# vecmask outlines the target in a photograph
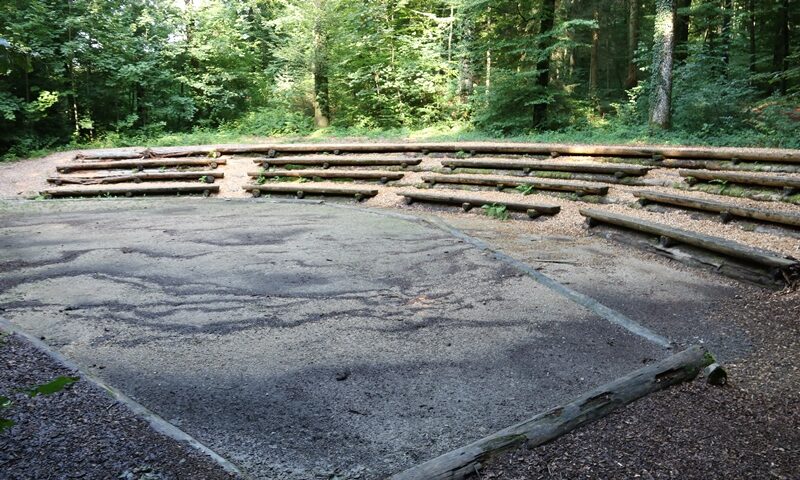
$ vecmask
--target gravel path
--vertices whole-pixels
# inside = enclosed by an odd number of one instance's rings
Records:
[[[472,478],[513,480],[530,479],[734,479],[755,478],[796,479],[800,470],[800,325],[800,293],[785,295],[754,291],[743,298],[734,299],[715,315],[720,324],[734,324],[746,329],[752,336],[754,349],[752,353],[727,365],[730,385],[722,388],[709,386],[701,380],[651,395],[595,423],[579,429],[539,448],[512,451],[499,456]]]
[[[14,421],[15,425],[0,432],[0,479],[62,479],[66,478],[144,480],[185,479],[225,479],[234,478],[208,458],[187,446],[157,433],[144,421],[134,416],[127,408],[87,381],[80,380],[53,394],[30,397],[24,392],[62,376],[76,375],[22,338],[15,335],[0,336],[0,395],[11,400],[11,405],[0,409],[0,417]]]

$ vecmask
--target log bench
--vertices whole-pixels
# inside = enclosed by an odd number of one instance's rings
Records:
[[[535,218],[541,215],[554,215],[560,212],[560,207],[556,205],[528,202],[519,202],[499,200],[488,200],[478,196],[443,193],[420,192],[404,191],[397,194],[405,198],[405,203],[410,204],[416,201],[459,205],[466,211],[472,210],[472,208],[495,204],[504,206],[509,210],[526,212],[530,218]]]
[[[269,168],[275,166],[298,165],[307,166],[320,166],[325,169],[334,166],[397,166],[404,168],[421,163],[421,159],[417,158],[383,158],[379,157],[371,158],[354,158],[330,156],[310,156],[306,157],[286,157],[262,159],[253,159],[254,162],[260,164],[265,168]]]
[[[245,191],[250,192],[254,197],[258,197],[265,193],[293,194],[298,198],[302,198],[306,195],[331,196],[352,196],[358,201],[368,197],[372,197],[378,194],[378,189],[352,186],[344,186],[336,187],[319,185],[296,183],[273,183],[269,184],[249,184],[244,186]]]
[[[776,253],[750,247],[725,239],[695,232],[676,228],[632,217],[595,209],[579,209],[580,214],[586,217],[590,228],[601,223],[625,228],[659,237],[660,245],[667,248],[677,242],[697,247],[762,266],[768,269],[777,276],[782,272],[798,268],[798,261],[784,257]]]
[[[423,181],[432,185],[440,183],[487,186],[492,186],[501,190],[505,188],[513,188],[521,185],[530,186],[535,189],[568,192],[574,193],[578,195],[606,195],[609,189],[607,185],[592,183],[571,182],[546,179],[516,178],[491,176],[487,175],[454,174],[444,175],[433,174],[423,176]]]
[[[476,159],[443,159],[441,162],[443,166],[451,168],[477,168],[521,170],[527,173],[532,170],[603,174],[610,174],[618,177],[631,176],[644,176],[652,167],[622,164],[580,163],[533,160],[522,159],[518,160],[512,159],[478,158]]]
[[[140,171],[146,169],[152,169],[176,167],[202,167],[217,168],[217,166],[226,164],[226,159],[210,158],[184,158],[180,159],[156,159],[134,160],[118,160],[103,162],[92,162],[76,163],[56,166],[58,173],[69,173],[77,171],[94,170],[105,170],[136,169]]]
[[[702,159],[726,161],[753,161],[800,164],[800,152],[795,150],[777,149],[707,148],[687,147],[612,145],[595,145],[499,142],[426,142],[414,143],[404,142],[402,143],[317,143],[295,144],[259,144],[240,146],[222,146],[214,148],[202,147],[178,150],[165,148],[145,149],[118,155],[153,156],[174,156],[203,155],[214,152],[220,154],[267,153],[270,157],[281,154],[318,153],[324,152],[339,153],[425,153],[434,152],[449,153],[466,152],[470,154],[491,154],[566,155],[645,158],[658,160],[669,159]],[[94,154],[88,151],[82,157],[90,158],[100,155],[117,155],[115,154]]]
[[[219,191],[219,185],[209,185],[204,184],[200,185],[153,186],[127,186],[97,187],[88,187],[84,188],[78,187],[66,187],[44,190],[39,193],[46,198],[55,197],[74,197],[97,196],[124,196],[163,195],[196,194],[208,196]]]
[[[639,199],[640,204],[644,205],[650,202],[682,207],[721,214],[721,220],[725,223],[733,216],[781,224],[800,228],[800,214],[796,214],[774,210],[739,206],[727,202],[697,198],[689,196],[644,190],[632,193]]]
[[[694,184],[699,180],[707,182],[716,181],[733,183],[738,184],[763,186],[784,189],[784,194],[788,196],[800,191],[800,176],[796,177],[784,175],[770,174],[755,174],[736,172],[704,171],[702,170],[695,171],[683,170],[679,170],[679,175],[687,179],[687,183]]]
[[[78,176],[62,176],[48,177],[46,181],[55,185],[70,184],[90,185],[101,184],[130,183],[139,183],[145,181],[167,181],[171,180],[186,181],[196,181],[204,178],[206,183],[213,183],[215,179],[224,177],[224,173],[217,171],[184,171],[180,172],[155,172],[139,173],[124,175]]]
[[[303,170],[274,170],[261,172],[257,171],[248,172],[248,176],[254,178],[258,178],[262,176],[267,178],[276,177],[314,178],[333,179],[375,180],[385,183],[402,179],[405,173],[399,172],[373,170],[331,170],[305,169]]]

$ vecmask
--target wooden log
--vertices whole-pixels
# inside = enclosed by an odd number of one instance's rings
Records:
[[[523,185],[529,185],[536,189],[558,191],[572,192],[580,194],[595,195],[604,195],[608,193],[609,186],[598,184],[543,179],[512,177],[502,177],[483,175],[455,174],[447,175],[439,175],[434,174],[422,176],[424,182],[433,184],[442,183],[488,186],[497,187],[501,185],[505,188],[511,188]]]
[[[654,146],[597,145],[476,142],[459,142],[457,143],[379,143],[317,144],[289,144],[257,145],[242,147],[222,147],[217,150],[221,153],[246,153],[265,152],[272,150],[282,153],[310,153],[339,150],[344,153],[349,153],[430,152],[452,153],[467,151],[483,154],[531,154],[550,155],[554,153],[559,155],[608,156],[620,157],[709,159],[727,161],[733,158],[737,158],[742,161],[761,161],[783,163],[800,163],[800,151],[795,150],[685,147]]]
[[[219,185],[210,185],[201,184],[197,185],[153,186],[115,186],[111,187],[61,188],[43,190],[41,194],[46,197],[68,197],[91,196],[107,196],[161,195],[184,194],[200,194],[207,195],[211,193],[215,193],[219,191]]]
[[[371,197],[378,194],[378,189],[350,186],[335,187],[319,185],[296,183],[271,183],[262,185],[256,184],[249,184],[244,186],[245,190],[250,192],[269,193],[295,194],[301,197],[307,195],[325,195],[362,197]]]
[[[326,168],[332,166],[399,166],[404,168],[411,165],[418,165],[422,159],[408,158],[355,158],[323,156],[299,156],[297,157],[284,157],[265,159],[254,159],[254,162],[261,164],[266,167],[290,165],[317,166],[322,166]]]
[[[700,169],[716,171],[770,172],[781,173],[800,173],[800,164],[794,165],[790,164],[768,163],[741,163],[735,164],[729,161],[699,160],[667,159],[662,162],[661,166],[667,168],[694,169]]]
[[[156,172],[138,173],[126,175],[96,176],[59,176],[46,178],[48,182],[56,185],[69,184],[75,184],[90,185],[103,184],[126,183],[132,182],[137,183],[144,181],[195,180],[205,177],[212,179],[208,183],[213,183],[213,178],[224,178],[224,173],[216,171],[194,171],[190,172],[185,171],[181,172]]]
[[[176,149],[172,148],[152,149],[152,156],[172,156],[203,155],[213,152],[222,154],[259,153],[313,153],[337,150],[341,153],[434,152],[453,153],[466,151],[484,154],[520,154],[605,156],[667,159],[701,159],[729,161],[735,158],[739,161],[755,161],[800,164],[800,151],[785,149],[744,149],[740,148],[649,146],[561,144],[476,142],[428,143],[345,143],[307,144],[267,144],[240,146],[202,147]],[[86,152],[86,156],[95,155]]]
[[[127,159],[146,158],[152,156],[152,151],[149,149],[139,149],[129,152],[88,152],[76,154],[74,158],[77,160],[118,160]]]
[[[633,195],[641,200],[683,207],[746,218],[798,227],[800,227],[800,215],[782,211],[748,207],[743,207],[727,202],[697,198],[689,196],[651,191],[635,191]]]
[[[57,166],[56,168],[59,173],[69,173],[77,171],[94,170],[141,169],[154,169],[161,168],[191,166],[195,167],[200,166],[215,168],[219,165],[225,165],[227,161],[223,159],[199,158],[187,158],[183,159],[158,159],[136,160],[122,160],[106,162],[78,163]]]
[[[403,179],[404,173],[400,172],[396,172],[373,170],[329,170],[305,169],[303,170],[274,170],[261,172],[257,171],[248,172],[248,176],[255,178],[263,176],[267,178],[276,177],[317,178],[347,178],[361,180],[366,180],[393,181]]]
[[[771,268],[786,269],[797,268],[798,262],[768,251],[752,248],[732,241],[695,232],[679,229],[633,217],[592,209],[579,209],[580,214],[597,222],[619,226],[657,236],[664,236],[682,243],[695,246]]]
[[[679,170],[679,175],[686,178],[690,177],[696,180],[709,181],[717,180],[727,182],[740,184],[766,186],[776,188],[781,188],[788,187],[792,189],[800,189],[800,177],[795,177],[783,175],[767,174],[756,174],[736,172],[731,172],[684,170]]]
[[[505,205],[508,210],[527,212],[529,210],[533,210],[541,214],[550,215],[556,215],[560,210],[560,206],[554,205],[529,202],[518,202],[499,200],[487,200],[479,196],[454,194],[408,191],[404,191],[397,194],[409,199],[437,203],[441,203],[459,205],[463,207],[466,203],[473,207],[494,204]]]
[[[702,346],[694,346],[590,391],[569,402],[517,424],[506,428],[466,446],[445,454],[392,476],[390,480],[444,480],[461,479],[475,472],[483,464],[498,453],[526,444],[530,448],[544,444],[576,428],[601,418],[617,409],[649,394],[694,379],[704,367],[714,362],[712,357]]]
[[[478,159],[445,159],[441,160],[442,165],[451,168],[488,168],[493,169],[554,171],[565,172],[608,174],[615,175],[619,173],[626,176],[644,176],[652,167],[621,164],[613,164],[561,162],[529,160],[516,160],[489,158],[480,158]]]

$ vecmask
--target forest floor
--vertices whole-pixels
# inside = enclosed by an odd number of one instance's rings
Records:
[[[457,212],[451,208],[419,205],[405,206],[395,193],[420,181],[421,172],[408,172],[401,186],[380,186],[380,195],[361,204],[383,211],[407,213],[426,218],[438,218],[512,256],[531,265],[551,277],[678,341],[682,345],[703,342],[725,363],[730,375],[730,384],[722,388],[708,386],[701,380],[647,397],[594,424],[579,429],[545,446],[529,451],[522,449],[505,454],[478,472],[476,478],[526,479],[531,478],[563,479],[582,478],[685,478],[692,479],[721,478],[794,478],[800,467],[800,369],[800,292],[769,292],[676,264],[646,253],[635,252],[588,235],[577,210],[586,203],[547,194],[535,194],[524,198],[560,205],[562,212],[551,218],[543,217],[535,221],[514,219],[507,221],[492,220],[478,210],[469,213]],[[29,236],[7,246],[1,270],[5,278],[15,277],[14,285],[21,285],[32,278],[35,282],[30,290],[11,289],[0,281],[0,300],[7,316],[36,330],[51,324],[60,334],[51,339],[53,346],[79,356],[96,374],[108,375],[116,362],[120,368],[113,384],[121,383],[138,392],[163,411],[168,412],[170,420],[194,432],[227,456],[256,469],[273,468],[281,462],[261,464],[246,450],[225,450],[224,443],[232,441],[278,453],[269,440],[250,436],[246,429],[225,430],[220,423],[228,417],[206,405],[194,410],[180,392],[167,391],[152,378],[143,379],[124,373],[128,365],[147,365],[141,346],[156,345],[175,355],[177,351],[170,341],[180,332],[167,330],[142,344],[135,329],[153,329],[152,318],[170,318],[170,324],[192,318],[193,326],[185,332],[192,343],[202,344],[201,337],[208,328],[216,343],[227,333],[215,324],[214,318],[221,311],[249,310],[253,304],[251,299],[223,298],[229,292],[175,304],[172,299],[157,292],[168,287],[163,283],[185,276],[180,283],[196,289],[192,279],[198,275],[195,269],[210,270],[198,278],[213,278],[216,283],[229,276],[232,283],[247,280],[236,287],[245,291],[252,290],[253,280],[261,281],[254,266],[239,262],[242,257],[222,257],[211,262],[204,249],[214,246],[226,249],[247,249],[256,244],[256,231],[265,228],[267,218],[247,221],[245,225],[231,224],[212,232],[203,227],[214,217],[230,223],[228,212],[243,208],[236,197],[248,197],[240,186],[249,180],[247,172],[255,169],[252,160],[230,157],[224,169],[226,175],[220,186],[222,200],[183,199],[166,205],[162,199],[71,202],[26,202],[24,208],[33,211],[32,218],[63,215],[67,219],[39,224],[17,225],[6,230],[6,243],[30,229]],[[423,402],[433,406],[433,412],[413,419],[429,426],[436,422],[439,441],[425,436],[425,441],[437,442],[428,450],[413,450],[416,462],[475,438],[476,433],[485,434],[536,413],[575,392],[601,379],[594,368],[587,373],[573,362],[569,371],[561,372],[560,379],[571,383],[569,389],[535,401],[533,405],[501,388],[494,393],[499,399],[492,408],[514,410],[502,413],[491,413],[489,423],[476,432],[457,417],[463,414],[463,405],[454,413],[444,406],[445,397]],[[796,257],[800,256],[800,241],[795,237],[782,236],[768,229],[755,229],[737,222],[721,225],[714,217],[685,213],[665,215],[625,206],[635,201],[632,192],[641,187],[614,186],[608,196],[614,204],[602,205],[606,209],[712,234]],[[168,458],[150,449],[135,447],[138,441],[150,441],[151,431],[141,425],[118,434],[111,426],[105,435],[98,426],[91,440],[118,436],[120,442],[133,444],[132,453],[125,447],[119,446],[120,455],[114,457],[115,443],[100,443],[100,453],[118,473],[133,472],[129,478],[148,478],[149,469],[165,478],[180,478],[186,470],[170,470],[176,468],[213,469],[206,460],[187,454],[177,443],[162,450],[186,461],[177,466],[169,466]],[[41,159],[23,161],[0,166],[0,198],[15,199],[32,196],[47,185],[43,178],[55,172],[55,166],[71,158],[72,153],[60,153]],[[312,443],[308,451],[292,452],[291,456],[298,458],[320,449],[318,442],[327,440],[345,442],[357,437],[360,449],[368,450],[361,443],[365,438],[367,445],[382,445],[385,439],[370,437],[366,432],[387,427],[374,412],[362,415],[375,400],[360,406],[352,390],[345,394],[346,402],[355,402],[353,409],[358,414],[345,413],[343,418],[330,420],[335,425],[342,420],[362,428],[352,439],[331,440],[327,437],[316,438],[312,431],[308,440],[302,435],[296,438],[285,432],[277,432],[293,444]],[[594,358],[612,362],[605,372],[636,368],[629,360],[617,362],[604,351],[592,353],[596,341],[607,337],[608,333],[602,330],[580,337],[568,331],[556,344],[555,356],[559,350],[581,358]],[[11,368],[8,373],[18,379],[0,387],[30,385],[34,380],[27,371],[38,362],[43,362],[43,372],[57,374],[44,360],[34,360],[35,354],[18,339],[12,337],[4,354],[0,345],[0,356]],[[205,201],[210,209],[189,222],[193,229],[186,229],[163,220],[148,222],[137,214],[139,206],[148,205],[167,214],[171,211],[180,216],[187,205],[195,205],[199,213]],[[373,478],[369,472],[381,471],[372,465],[367,469],[336,469],[334,461],[313,471],[334,478]],[[553,319],[563,315],[565,307],[553,307],[557,304],[538,293],[528,308],[533,315]],[[528,374],[542,371],[541,352],[529,359],[530,352],[540,352],[543,344],[537,343],[534,350],[529,346],[515,350],[516,359]],[[88,271],[109,273],[110,278],[99,278],[78,288],[85,291],[75,298],[59,297],[55,301],[48,296],[65,288],[71,277],[74,286],[86,281],[82,275]],[[485,379],[475,377],[475,391],[464,396],[477,411],[486,408]],[[459,295],[451,292],[442,297],[417,299],[423,308],[434,308],[444,298],[448,299],[446,307],[465,302]],[[90,227],[79,213],[84,210],[94,216],[100,211],[115,210],[101,226]],[[673,171],[657,169],[648,174],[647,179],[667,185],[679,179]],[[109,235],[115,225],[129,232],[130,237],[109,236],[112,249],[116,248],[127,255],[102,254],[110,244],[100,236]],[[252,328],[247,319],[237,319],[231,333],[244,332],[244,342],[254,341]],[[69,326],[55,321],[62,316],[71,315],[80,322],[89,322],[82,329],[71,331]],[[53,444],[44,441],[40,444],[27,444],[23,452],[16,450],[17,460]],[[108,304],[86,304],[93,291],[108,290]],[[74,258],[58,254],[66,241],[77,242],[72,250],[88,250]],[[482,343],[467,335],[456,343],[466,353]],[[177,310],[187,309],[196,300],[203,306],[188,317],[170,317]],[[324,384],[329,370],[308,370],[314,385]],[[105,330],[99,332],[93,324],[110,316],[126,318],[118,325],[103,323]],[[513,198],[519,200],[518,194],[485,191],[481,194],[492,199]],[[370,451],[361,457],[347,457],[360,466],[360,458],[385,457],[388,451]],[[192,378],[192,397],[198,396],[197,388],[206,389],[206,378]],[[117,348],[136,350],[128,363],[124,357],[116,359]],[[434,158],[426,158],[420,166],[422,170],[434,170],[439,162]],[[643,354],[641,347],[630,347],[640,361],[655,358],[655,354]],[[120,279],[130,272],[136,272],[135,279],[99,285],[113,277]],[[760,206],[764,203],[741,198],[725,199],[743,205]],[[542,328],[537,334],[557,341],[558,331]],[[219,399],[229,395],[226,385],[216,385],[225,391],[221,393],[204,393],[208,398]],[[796,212],[800,207],[771,202],[769,207]],[[393,455],[390,466],[408,465],[409,459]],[[497,363],[497,353],[490,353],[489,367],[500,368],[503,362]],[[85,403],[87,412],[95,412],[97,400],[89,398]],[[87,413],[80,423],[104,418],[101,414]],[[343,458],[353,452],[325,451],[332,458]],[[354,393],[381,390],[367,385],[358,387]],[[279,423],[285,419],[274,413],[264,413],[264,418],[271,418]],[[89,478],[93,477],[86,462],[78,462],[76,468],[85,469]],[[83,225],[95,230],[87,244]],[[133,304],[125,306],[112,302],[113,295]],[[294,467],[284,464],[279,472],[287,478],[295,478],[284,470]],[[135,240],[142,227],[151,237]],[[14,201],[3,208],[7,214],[16,210]],[[79,381],[72,390],[81,394],[86,390]],[[185,241],[198,245],[189,249],[177,248]],[[503,395],[517,397],[513,403],[502,403]],[[61,313],[53,309],[58,302],[69,308]],[[269,199],[245,201],[255,207]],[[300,258],[290,265],[302,266],[309,260]],[[163,437],[152,442],[156,445],[171,442]],[[428,328],[445,328],[431,325],[417,327],[422,333]],[[523,378],[522,372],[513,371],[510,378]],[[515,311],[502,308],[494,313],[510,314]],[[193,262],[193,255],[203,255],[203,262]],[[23,252],[33,251],[17,258],[12,249]],[[67,450],[65,454],[81,456],[82,452]],[[324,408],[331,399],[317,399]],[[205,476],[225,475],[220,469]],[[363,310],[349,308],[356,315],[363,315]],[[243,403],[235,403],[232,410],[241,410]],[[45,398],[59,408],[54,396]],[[499,293],[486,291],[487,300]],[[150,309],[141,305],[152,300],[154,304]],[[330,395],[343,395],[335,390],[325,390]],[[58,451],[53,451],[53,462],[58,463]],[[433,356],[439,354],[437,347],[428,352]],[[653,184],[646,189],[667,189]],[[461,275],[457,268],[446,275]],[[26,409],[22,414],[30,419],[31,411]],[[40,432],[53,431],[46,424]],[[80,304],[77,312],[71,312],[75,303]],[[257,258],[251,253],[244,253],[245,258]],[[307,296],[317,295],[312,286]],[[46,239],[38,235],[47,228]],[[160,404],[159,395],[170,402]],[[146,295],[138,290],[154,289]],[[180,295],[202,295],[188,291]],[[319,405],[313,404],[305,406],[314,410]],[[30,408],[20,401],[18,408]],[[282,327],[295,330],[296,324]],[[419,383],[411,383],[414,389],[419,389]],[[553,369],[545,368],[548,372],[556,372],[555,363]],[[32,238],[36,238],[33,245],[26,244]],[[494,341],[486,338],[486,343],[492,346]],[[99,354],[102,361],[91,360]],[[137,318],[128,318],[127,310]],[[301,343],[301,350],[311,343]],[[503,348],[497,347],[502,359]],[[692,192],[699,197],[707,194]],[[5,459],[0,456],[0,467]]]

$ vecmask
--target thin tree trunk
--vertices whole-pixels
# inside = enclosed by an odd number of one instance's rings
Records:
[[[597,98],[597,93],[599,77],[599,37],[599,12],[597,7],[595,6],[593,14],[593,20],[597,23],[597,27],[592,30],[592,39],[590,61],[590,77],[589,81],[590,89],[590,97]]]
[[[749,45],[749,53],[750,57],[749,66],[751,72],[755,74],[756,70],[757,55],[756,48],[756,23],[755,0],[748,0],[748,6],[749,18],[748,23]]]
[[[732,4],[731,0],[722,0],[722,31],[721,33],[722,39],[723,61],[727,68],[730,61],[730,45],[732,37],[731,26],[731,20],[733,13]]]
[[[671,108],[673,61],[675,39],[674,30],[675,5],[674,0],[656,0],[656,11],[654,29],[653,64],[652,73],[652,90],[650,101],[649,122],[652,127],[663,129],[669,129],[671,125]]]
[[[324,14],[325,5],[325,1],[316,2],[317,9],[313,33],[314,37],[313,68],[314,90],[314,114],[315,126],[318,128],[324,128],[330,126],[329,79],[328,81],[326,44],[325,38],[326,32],[323,31],[322,18]]]
[[[773,57],[773,72],[780,75],[780,79],[777,88],[778,91],[785,94],[787,89],[787,80],[784,74],[788,68],[787,59],[789,52],[789,0],[779,0],[779,5],[777,19],[778,23],[776,31],[775,42]],[[774,86],[770,89],[774,91]]]
[[[461,32],[459,45],[460,69],[459,93],[462,103],[467,101],[474,91],[475,79],[475,71],[473,67],[473,62],[472,51],[474,43],[473,32],[473,23],[469,15],[462,13],[461,24]]]
[[[538,72],[537,81],[539,88],[540,95],[544,96],[549,85],[550,81],[550,53],[544,54],[542,53],[550,47],[550,41],[542,39],[539,44],[540,56],[536,66]],[[555,9],[555,0],[544,0],[542,7],[539,34],[543,35],[551,31],[554,25]],[[546,117],[547,109],[547,103],[543,101],[535,104],[533,114],[534,125],[542,125]]]
[[[675,63],[680,64],[685,62],[688,56],[688,43],[690,22],[690,18],[687,10],[690,8],[692,0],[677,0],[676,7],[677,11],[675,17],[675,50],[674,55]]]
[[[485,65],[485,88],[486,98],[488,98],[490,91],[491,85],[492,63],[492,52],[490,48],[487,48],[486,52]],[[487,6],[488,19],[486,29],[488,34],[490,34],[492,29],[492,10],[491,6]]]
[[[628,42],[628,67],[627,76],[625,82],[625,88],[630,89],[636,86],[638,82],[638,68],[635,62],[635,57],[639,39],[639,0],[629,0]]]

